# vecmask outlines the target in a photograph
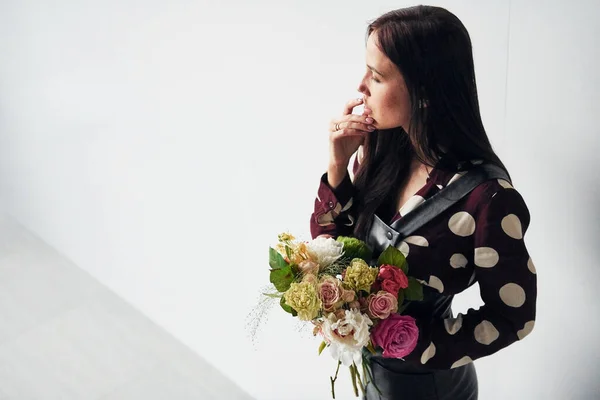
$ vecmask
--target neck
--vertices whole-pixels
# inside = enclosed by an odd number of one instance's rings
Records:
[[[429,166],[425,164],[414,158],[413,159],[410,168],[410,174],[413,175],[422,175],[427,176],[431,173],[432,167]]]

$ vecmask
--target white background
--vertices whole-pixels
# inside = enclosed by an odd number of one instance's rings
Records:
[[[327,399],[335,364],[328,355],[316,356],[319,342],[278,309],[273,309],[253,345],[249,338],[246,317],[256,303],[262,286],[268,282],[267,250],[282,230],[309,240],[309,220],[320,177],[328,163],[328,123],[357,92],[364,65],[365,32],[368,21],[392,9],[414,4],[401,1],[233,1],[219,2],[175,0],[77,1],[5,0],[0,5],[0,199],[2,208],[199,354],[257,399]],[[482,399],[592,399],[600,390],[597,379],[600,356],[597,288],[600,229],[599,130],[596,123],[600,98],[597,1],[436,1],[457,15],[469,30],[473,44],[482,117],[492,144],[511,172],[515,186],[526,200],[533,219],[525,240],[538,272],[538,315],[535,329],[528,338],[476,363]],[[456,298],[455,313],[480,304],[476,289]],[[348,373],[342,369],[337,383],[339,398],[352,398]]]

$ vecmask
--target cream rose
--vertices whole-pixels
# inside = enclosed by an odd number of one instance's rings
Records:
[[[322,333],[326,341],[329,345],[330,352],[333,358],[340,361],[346,366],[350,366],[353,361],[357,365],[362,364],[362,348],[367,345],[370,337],[369,328],[373,323],[369,317],[358,310],[345,310],[343,317],[339,311],[343,310],[337,310],[339,315],[336,316],[334,312],[330,314],[324,319],[322,327]]]

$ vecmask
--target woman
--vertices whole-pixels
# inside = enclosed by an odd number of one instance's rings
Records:
[[[365,240],[375,214],[389,224],[402,218],[437,192],[460,179],[471,167],[488,162],[507,170],[491,147],[480,117],[470,37],[458,18],[443,8],[418,6],[388,12],[370,24],[367,31],[366,72],[358,88],[364,97],[346,103],[343,115],[331,121],[329,167],[322,177],[311,221],[311,237],[349,235]],[[536,304],[536,272],[523,240],[530,221],[529,211],[521,195],[506,179],[490,179],[482,183],[451,207],[404,239],[398,246],[406,257],[411,273],[424,284],[424,301],[410,304],[404,312],[416,318],[419,329],[419,341],[414,351],[403,360],[385,358],[379,353],[369,359],[374,382],[381,393],[369,383],[365,399],[476,399],[478,388],[473,360],[493,353],[527,336],[534,327]],[[484,307],[454,316],[450,307],[453,296],[475,283],[479,284]],[[351,113],[360,103],[365,105],[363,116]],[[349,161],[356,152],[351,179],[348,171]]]

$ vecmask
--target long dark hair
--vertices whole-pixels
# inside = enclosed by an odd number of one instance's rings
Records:
[[[366,38],[375,33],[379,48],[397,67],[403,76],[408,90],[411,105],[409,133],[401,127],[376,131],[368,135],[364,145],[364,157],[353,183],[357,189],[356,203],[358,217],[353,234],[364,241],[374,213],[388,213],[396,208],[400,187],[408,177],[411,160],[415,158],[427,165],[445,170],[457,171],[457,164],[477,158],[507,169],[492,148],[481,119],[478,100],[470,36],[462,23],[455,15],[443,8],[428,6],[417,6],[391,11],[382,15],[368,25]],[[426,101],[427,107],[419,107],[420,101]]]

